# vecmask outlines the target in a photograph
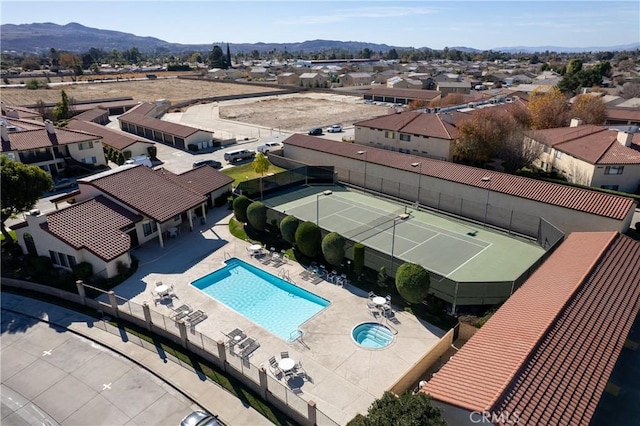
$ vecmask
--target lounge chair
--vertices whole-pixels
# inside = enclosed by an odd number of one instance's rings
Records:
[[[304,270],[300,272],[299,276],[303,279],[305,280],[309,278],[312,274],[311,272],[307,270]]]
[[[281,359],[284,358],[289,358],[289,354],[288,351],[282,351],[280,354]]]
[[[269,364],[269,367],[271,371],[276,377],[282,374],[282,370],[279,367],[276,359],[274,355],[268,360]]]
[[[196,311],[191,313],[187,315],[187,317],[186,321],[189,325],[190,327],[194,327],[201,322],[207,319],[207,315],[202,310],[198,310]]]
[[[192,312],[192,308],[188,305],[184,304],[173,310],[172,317],[173,315],[173,319],[177,321],[183,318],[188,315]]]
[[[239,345],[240,351],[242,358],[248,358],[254,351],[260,347],[260,344],[253,338],[249,337],[243,342]]]

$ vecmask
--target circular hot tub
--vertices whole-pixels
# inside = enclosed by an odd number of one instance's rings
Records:
[[[365,348],[372,349],[380,349],[389,345],[393,340],[393,333],[387,326],[374,322],[365,322],[354,327],[352,331],[352,338],[357,344]]]

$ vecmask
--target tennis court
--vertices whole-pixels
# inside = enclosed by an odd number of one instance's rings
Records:
[[[394,204],[388,201],[373,198],[332,186],[331,189],[307,188],[270,198],[265,203],[271,207],[278,206],[278,210],[284,211],[301,219],[316,222],[324,229],[336,232],[354,241],[359,242],[404,261],[416,263],[440,275],[447,277],[472,259],[491,247],[492,243],[478,239],[477,230],[464,228],[464,233],[448,230],[417,219],[411,208]]]

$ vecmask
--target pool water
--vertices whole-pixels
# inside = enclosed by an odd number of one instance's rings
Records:
[[[352,335],[353,340],[358,344],[363,347],[371,349],[379,349],[388,346],[393,340],[393,334],[389,328],[381,324],[373,322],[365,322],[367,323],[362,323],[353,328]]]
[[[301,324],[327,307],[331,302],[260,269],[237,258],[233,258],[226,261],[226,266],[203,277],[190,284],[281,338],[288,340],[295,336]]]

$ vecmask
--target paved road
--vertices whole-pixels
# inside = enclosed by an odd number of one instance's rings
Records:
[[[178,425],[181,419],[192,411],[200,408],[173,388],[134,363],[118,355],[107,348],[70,332],[66,329],[37,321],[30,317],[3,310],[1,323],[2,371],[2,388],[1,425],[47,424],[76,425]]]

